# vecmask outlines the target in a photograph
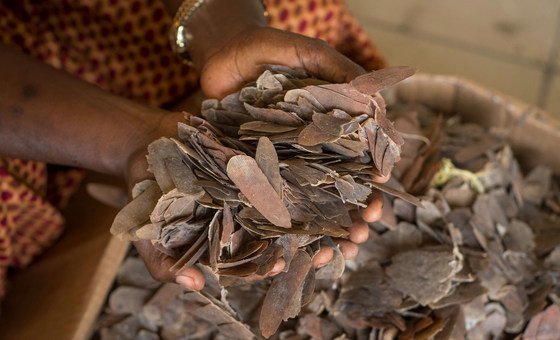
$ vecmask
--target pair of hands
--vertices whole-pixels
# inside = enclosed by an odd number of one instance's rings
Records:
[[[221,98],[228,94],[238,90],[247,83],[257,78],[263,72],[265,64],[278,64],[294,68],[303,68],[311,75],[336,83],[346,82],[366,72],[362,68],[320,40],[266,27],[256,27],[242,32],[212,55],[208,57],[201,69],[200,76],[201,88],[206,96],[212,98]],[[204,286],[204,276],[195,266],[179,273],[174,273],[169,270],[176,260],[160,252],[148,241],[136,241],[134,245],[144,260],[153,277],[161,281],[174,281],[191,290],[201,290]],[[349,231],[349,240],[336,240],[344,257],[348,259],[355,257],[358,251],[357,244],[365,242],[370,234],[367,222],[373,222],[380,219],[383,201],[381,193],[374,192],[368,207],[359,212],[353,212],[353,225]],[[149,177],[145,155],[145,144],[132,155],[129,161],[127,177],[130,188],[139,181]],[[176,122],[183,120],[182,114],[169,113],[161,117],[158,128],[153,131],[152,140],[162,136],[171,136],[176,134]],[[315,267],[323,266],[332,260],[333,252],[330,247],[320,249],[312,261]],[[281,258],[266,276],[276,275],[284,269],[285,263]],[[375,181],[383,182],[389,179],[373,173]]]

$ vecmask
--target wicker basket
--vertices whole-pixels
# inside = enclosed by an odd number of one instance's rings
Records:
[[[445,114],[458,114],[462,116],[464,121],[476,123],[486,128],[495,127],[501,127],[507,134],[509,142],[522,166],[526,168],[530,168],[538,164],[545,164],[551,167],[556,175],[560,174],[560,121],[549,114],[533,106],[490,90],[464,79],[450,76],[419,74],[400,83],[384,94],[389,105],[396,102],[411,103],[420,103]]]

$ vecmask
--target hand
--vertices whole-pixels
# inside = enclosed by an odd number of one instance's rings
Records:
[[[294,68],[302,68],[312,75],[334,83],[348,82],[366,71],[321,40],[314,39],[297,34],[268,27],[251,26],[238,34],[226,44],[208,57],[201,68],[201,86],[204,93],[210,98],[221,98],[230,93],[237,91],[247,83],[255,79],[263,72],[265,65],[270,64],[278,64]],[[355,257],[358,251],[357,244],[365,242],[369,235],[369,228],[366,222],[373,222],[379,220],[381,216],[383,200],[380,192],[374,192],[368,207],[359,214],[354,214],[354,225],[350,230],[349,240],[340,240],[338,244],[346,260]],[[331,261],[333,255],[332,249],[324,248],[313,260],[318,267]],[[381,183],[385,182],[390,178],[374,175],[374,180]]]
[[[155,119],[149,133],[146,134],[143,139],[139,140],[129,154],[128,160],[126,168],[125,178],[128,184],[129,196],[131,191],[135,184],[143,180],[153,178],[152,174],[148,172],[148,165],[146,157],[146,152],[148,144],[152,141],[163,136],[175,136],[177,132],[177,122],[184,120],[183,114],[175,113],[160,113],[154,113]],[[173,273],[170,269],[177,260],[155,249],[150,240],[142,240],[132,242],[145,263],[152,277],[161,282],[177,282],[192,290],[201,290],[204,286],[204,278],[199,270],[195,268],[189,268],[180,273]]]
[[[264,70],[264,66],[268,64],[275,64],[287,66],[293,68],[302,68],[312,75],[325,80],[335,83],[347,82],[364,73],[364,69],[329,46],[326,42],[301,35],[268,27],[251,27],[242,31],[222,47],[208,57],[201,66],[200,79],[202,89],[209,98],[221,98],[228,94],[236,91],[249,82],[257,78]]]
[[[204,275],[195,267],[188,268],[182,272],[174,273],[170,269],[177,260],[156,249],[149,240],[132,242],[145,262],[149,271],[154,278],[163,282],[176,282],[191,290],[200,290],[204,288]],[[144,142],[140,142],[129,158],[126,177],[129,184],[129,191],[138,182],[153,177],[147,170],[148,166],[145,155],[147,143],[162,136],[171,136],[176,134],[176,123],[183,120],[183,115],[175,113],[169,113],[162,116],[156,128],[145,138]],[[369,228],[366,222],[373,222],[381,217],[382,197],[378,192],[372,195],[371,203],[360,213],[353,216],[354,224],[350,229],[349,240],[336,240],[346,260],[352,258],[359,252],[356,244],[367,241]],[[330,247],[323,247],[314,257],[313,262],[315,267],[320,267],[330,262],[334,254]],[[285,263],[281,258],[275,265],[273,269],[263,277],[255,275],[249,279],[260,279],[280,273],[284,269]],[[389,178],[377,177],[377,181],[384,181]]]
[[[182,285],[189,290],[200,290],[204,288],[205,280],[203,275],[197,267],[191,267],[181,272],[173,273],[170,269],[177,260],[161,252],[155,248],[149,240],[134,241],[133,243],[138,252],[143,259],[151,275],[157,280],[163,282],[176,282]],[[340,240],[337,242],[345,259],[349,259],[355,257],[358,251],[357,243],[361,243],[367,240],[369,232],[369,227],[365,221],[357,217],[352,228],[350,228],[350,241],[346,240]],[[321,267],[329,263],[332,259],[334,254],[332,248],[328,247],[322,247],[313,259],[313,264],[316,268]],[[247,278],[249,280],[257,280],[276,275],[280,273],[285,267],[285,260],[279,259],[271,271],[263,276],[253,275]]]
[[[145,262],[148,269],[152,276],[159,281],[166,282],[176,282],[182,285],[189,290],[200,290],[204,288],[205,282],[203,274],[195,267],[191,267],[181,272],[173,273],[170,269],[177,260],[161,252],[155,248],[149,240],[132,242]],[[358,252],[358,248],[357,244],[365,242],[368,238],[369,234],[369,227],[366,222],[373,222],[381,217],[382,205],[382,195],[377,191],[372,197],[371,203],[360,213],[353,214],[353,219],[354,223],[350,230],[349,240],[336,240],[339,247],[345,259],[350,259],[356,256]],[[134,157],[130,168],[129,187],[132,188],[133,184],[137,182],[150,177],[150,175],[147,171],[147,164],[144,153],[139,153],[140,157]],[[318,267],[326,265],[332,260],[334,254],[332,248],[328,247],[322,247],[313,259],[313,266]],[[263,276],[254,275],[246,279],[251,280],[259,280],[269,276],[273,276],[281,272],[285,266],[285,260],[279,259],[271,271]]]
[[[361,67],[342,55],[322,41],[287,32],[265,27],[252,27],[238,34],[227,44],[208,57],[201,71],[201,87],[208,97],[220,98],[235,91],[257,77],[267,64],[279,64],[294,68],[303,68],[310,74],[322,79],[337,83],[346,82],[365,72]],[[151,274],[160,281],[176,281],[189,289],[198,290],[204,288],[204,278],[198,269],[190,268],[180,273],[173,273],[169,271],[175,260],[157,250],[149,241],[140,241],[134,243],[140,254],[145,260]],[[365,242],[369,235],[369,228],[366,222],[374,222],[380,218],[382,209],[382,197],[380,193],[374,193],[368,206],[361,213],[352,215],[354,223],[350,230],[349,240],[336,240],[345,259],[356,257],[358,250],[357,244]],[[147,177],[145,158],[142,152],[141,157],[131,163],[136,170],[136,176],[130,176],[132,184]],[[330,262],[334,254],[329,246],[320,249],[313,260],[315,267],[320,267]],[[285,263],[281,258],[266,276],[276,275],[284,269]],[[375,179],[382,182],[388,179],[379,177]]]
[[[369,198],[369,201],[367,207],[360,211],[357,210],[352,212],[351,216],[353,221],[353,225],[349,230],[349,236],[348,240],[342,239],[337,242],[342,253],[345,259],[353,259],[358,253],[358,245],[367,241],[369,237],[369,228],[368,223],[372,223],[381,219],[383,208],[383,195],[379,190],[374,190]],[[376,183],[385,183],[390,179],[390,175],[384,176],[375,174],[371,176]]]

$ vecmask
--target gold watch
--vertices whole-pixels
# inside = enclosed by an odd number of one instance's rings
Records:
[[[177,11],[172,23],[172,26],[170,32],[170,41],[172,49],[185,63],[192,65],[192,60],[189,48],[192,44],[193,37],[191,32],[189,32],[186,26],[187,22],[204,3],[211,0],[184,0]],[[260,0],[264,10],[264,16],[267,17],[268,15],[266,8],[265,0]]]

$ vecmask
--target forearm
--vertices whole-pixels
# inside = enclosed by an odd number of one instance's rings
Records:
[[[0,156],[6,156],[43,161],[51,163],[81,167],[109,174],[120,175],[124,172],[127,159],[139,144],[149,142],[142,140],[149,134],[147,129],[156,129],[161,122],[162,115],[156,114],[158,111],[113,95],[63,72],[43,64],[33,58],[0,45],[0,125]]]
[[[266,21],[264,15],[264,8],[261,0],[206,0],[202,4],[187,21],[187,30],[193,37],[189,51],[195,66],[199,70],[203,67],[206,61],[215,53],[221,49],[235,36],[242,32],[252,28],[266,26]],[[164,0],[165,4],[170,12],[173,16],[183,1],[179,0]]]

